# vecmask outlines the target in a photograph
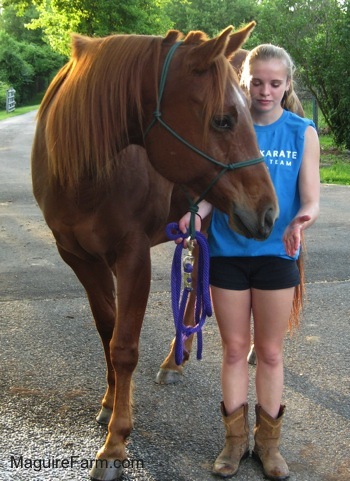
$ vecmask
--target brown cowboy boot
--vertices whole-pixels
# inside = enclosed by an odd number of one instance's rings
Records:
[[[266,413],[260,405],[256,405],[256,424],[254,430],[255,445],[253,451],[253,457],[261,462],[263,466],[263,472],[268,479],[276,481],[284,480],[289,477],[289,470],[285,461],[279,451],[281,427],[285,406],[281,406],[277,419],[272,418],[269,414]]]
[[[213,467],[213,474],[226,478],[230,477],[236,474],[241,460],[249,456],[249,436],[248,413],[248,404],[243,405],[230,415],[227,416],[223,401],[221,404],[221,410],[226,431],[225,444],[224,448],[216,460]]]

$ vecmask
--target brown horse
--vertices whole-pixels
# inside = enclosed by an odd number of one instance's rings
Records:
[[[228,60],[240,47],[254,27],[253,22],[235,33],[230,26],[214,39],[208,40],[202,32],[190,32],[180,43],[181,33],[171,30],[165,37],[117,35],[97,40],[74,35],[72,58],[53,80],[40,107],[32,154],[32,171],[34,195],[55,238],[60,256],[72,268],[85,289],[104,348],[107,365],[107,387],[98,421],[109,422],[106,444],[99,450],[91,476],[99,480],[115,480],[122,474],[114,461],[126,459],[125,441],[132,428],[131,395],[132,374],[137,364],[139,337],[149,293],[151,276],[150,247],[166,240],[164,232],[167,222],[176,220],[188,210],[188,202],[183,189],[196,198],[205,192],[205,198],[230,216],[232,228],[246,236],[264,240],[269,234],[279,211],[273,187],[257,145],[248,107],[238,85],[237,77]],[[173,187],[182,184],[182,189]]]

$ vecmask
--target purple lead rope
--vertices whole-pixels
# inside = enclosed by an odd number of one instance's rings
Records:
[[[182,270],[181,272],[183,243],[177,244],[174,254],[171,273],[171,286],[172,306],[174,322],[176,332],[175,343],[175,361],[177,365],[183,364],[184,344],[185,340],[193,334],[197,334],[197,359],[201,359],[203,343],[202,336],[202,328],[206,320],[206,316],[210,317],[212,314],[212,309],[209,288],[209,252],[207,240],[205,236],[197,231],[195,237],[199,250],[197,282],[194,314],[195,326],[184,326],[183,321],[189,293],[192,291],[191,282],[191,275],[193,266],[189,261],[187,264],[185,256],[183,268],[184,270],[184,277],[188,276],[188,282],[185,282],[183,292],[181,297],[182,277]],[[179,238],[188,239],[188,233],[184,234],[180,231],[177,223],[169,223],[166,228],[166,234],[171,241]]]

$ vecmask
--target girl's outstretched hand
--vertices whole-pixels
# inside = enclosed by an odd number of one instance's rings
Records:
[[[294,257],[299,249],[301,240],[301,231],[305,228],[305,224],[312,218],[308,215],[304,215],[294,218],[293,220],[287,227],[285,231],[283,236],[283,240],[286,252],[289,256]]]

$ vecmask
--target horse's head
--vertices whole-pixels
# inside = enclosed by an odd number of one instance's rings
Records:
[[[239,86],[237,76],[229,61],[244,42],[255,25],[254,21],[244,28],[232,34],[232,27],[228,28],[215,38],[208,40],[202,32],[191,32],[178,46],[174,48],[174,32],[169,33],[162,43],[163,72],[159,74],[159,96],[157,106],[148,104],[150,110],[145,113],[151,127],[146,134],[146,148],[151,161],[157,170],[165,177],[175,183],[183,184],[197,197],[205,194],[205,198],[217,208],[229,215],[231,227],[240,234],[257,239],[265,239],[270,233],[278,213],[277,199],[267,168],[261,157],[246,99]],[[251,159],[253,165],[242,165]]]

